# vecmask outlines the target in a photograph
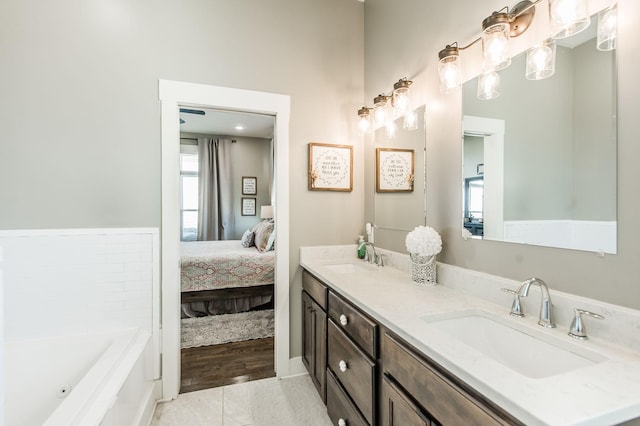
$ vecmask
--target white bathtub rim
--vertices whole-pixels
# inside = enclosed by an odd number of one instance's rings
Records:
[[[146,335],[146,340],[150,337],[148,333],[143,333],[140,329],[131,328],[122,329],[115,333],[110,333],[114,339],[111,345],[59,406],[45,422],[42,426],[70,426],[78,423],[89,411],[93,411],[93,406],[102,394],[102,389],[109,379],[116,380],[110,376],[118,367],[126,353],[134,344],[140,335]],[[127,376],[117,379],[123,383]],[[100,413],[103,417],[109,406]],[[114,394],[111,403],[116,400]]]

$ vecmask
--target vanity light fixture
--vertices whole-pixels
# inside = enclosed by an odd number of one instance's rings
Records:
[[[529,80],[541,80],[552,76],[555,72],[556,45],[553,39],[549,38],[534,46],[526,52],[526,68],[525,77]]]
[[[565,38],[578,33],[586,29],[589,25],[591,21],[588,6],[588,0],[549,0],[549,13],[551,33],[553,38],[558,39]]]
[[[601,51],[610,51],[616,49],[617,39],[617,3],[603,10],[598,13],[597,40],[597,49]]]
[[[484,100],[488,100],[498,98],[500,94],[499,90],[500,84],[500,77],[498,73],[494,70],[481,74],[478,78],[478,82],[477,95],[478,99]]]
[[[358,125],[360,136],[370,133],[371,129],[371,125],[370,114],[371,108],[364,106],[358,110]]]
[[[404,118],[403,128],[409,130],[417,129],[417,116],[415,112],[412,108],[412,103],[410,93],[410,87],[413,82],[405,77],[397,81],[393,86],[393,90],[390,95],[380,94],[373,99],[373,107],[371,108],[364,106],[358,110],[358,127],[361,136],[370,132],[373,127],[375,129],[384,127],[389,138],[394,138],[397,130],[394,119],[402,117]]]
[[[440,91],[446,94],[461,86],[460,51],[470,47],[479,41],[483,42],[483,71],[488,72],[497,71],[510,65],[511,61],[508,49],[509,38],[517,37],[528,29],[535,13],[535,6],[540,0],[523,0],[518,3],[509,11],[506,7],[502,9],[507,11],[493,12],[490,16],[484,19],[482,25],[482,35],[464,47],[459,47],[457,42],[448,45],[439,52],[438,70],[440,81]]]

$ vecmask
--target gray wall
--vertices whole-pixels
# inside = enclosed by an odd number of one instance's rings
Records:
[[[187,138],[208,137],[212,138],[219,137],[232,139],[236,142],[231,144],[229,152],[231,157],[232,179],[231,183],[233,199],[232,203],[234,215],[235,226],[233,239],[240,239],[246,230],[256,225],[260,220],[260,206],[272,204],[269,191],[272,162],[270,146],[271,139],[247,137],[234,137],[206,134],[201,134],[182,132],[179,136]],[[244,176],[257,178],[257,195],[242,195],[242,180]],[[241,202],[244,197],[256,198],[256,216],[242,216]]]
[[[284,94],[291,96],[290,147],[290,193],[291,351],[294,356],[300,353],[298,248],[302,245],[353,243],[353,237],[363,232],[363,169],[356,166],[352,193],[307,192],[307,142],[321,142],[354,145],[355,164],[362,163],[362,147],[354,117],[363,97],[363,4],[355,0],[197,1],[84,1],[62,0],[54,2],[27,0],[5,4],[0,19],[0,55],[3,64],[0,73],[0,229],[160,226],[160,111],[158,97],[158,78]]]
[[[438,92],[437,54],[446,44],[457,41],[464,45],[479,35],[481,21],[493,11],[501,9],[505,4],[496,0],[481,2],[458,0],[443,2],[366,0],[365,9],[365,99],[371,99],[403,75],[413,77],[416,94],[427,104],[427,222],[442,234],[444,247],[439,259],[444,262],[509,278],[523,280],[534,275],[542,278],[554,289],[640,309],[640,280],[637,273],[637,261],[640,257],[635,220],[640,203],[635,186],[631,183],[635,176],[640,153],[635,122],[640,111],[640,86],[636,77],[640,72],[640,63],[636,59],[640,46],[640,29],[634,24],[640,17],[640,4],[632,0],[619,0],[618,89],[618,189],[617,208],[618,230],[618,254],[600,257],[593,253],[479,240],[463,240],[460,236],[461,188],[460,181],[461,159],[461,94],[443,95]],[[405,252],[402,236],[396,236],[388,247]],[[367,182],[373,170],[371,164],[365,164]],[[597,163],[591,172],[599,173]],[[367,220],[374,220],[367,211]],[[373,196],[373,192],[367,190],[367,196]]]
[[[610,52],[604,52],[596,50],[595,39],[573,48],[574,62],[581,65],[574,67],[574,81],[573,180],[573,218],[577,220],[616,220],[616,192],[610,189],[616,187],[616,135],[615,128],[611,123],[615,121],[615,105],[609,94],[616,90],[613,77],[615,70],[614,55]]]
[[[513,58],[511,66],[500,72],[501,81],[500,96],[492,100],[479,100],[476,95],[477,79],[471,79],[463,85],[463,114],[505,120],[504,153],[504,220],[572,219],[572,197],[573,113],[573,87],[571,80],[573,73],[573,63],[569,54],[559,49],[555,74],[550,78],[539,81],[525,80],[525,58],[524,53]]]

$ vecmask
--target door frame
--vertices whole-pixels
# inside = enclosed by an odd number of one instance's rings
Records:
[[[162,398],[166,400],[176,398],[180,387],[180,281],[179,194],[179,109],[180,105],[264,114],[275,116],[274,141],[274,152],[275,194],[274,215],[276,222],[276,242],[274,297],[275,327],[274,363],[277,378],[281,378],[290,375],[289,333],[289,139],[290,97],[286,95],[159,79],[159,98],[161,102],[161,167],[162,171],[161,192],[161,296]]]

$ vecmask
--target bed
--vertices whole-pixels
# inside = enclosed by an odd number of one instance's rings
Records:
[[[273,250],[260,251],[256,246],[243,247],[240,240],[227,240],[225,241],[198,241],[181,243],[181,301],[183,305],[183,313],[187,316],[195,316],[225,313],[235,313],[248,310],[272,301],[274,277],[275,254]]]

